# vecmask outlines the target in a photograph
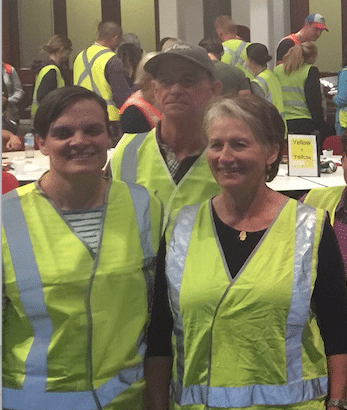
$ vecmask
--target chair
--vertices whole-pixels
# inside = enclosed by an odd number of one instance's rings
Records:
[[[4,194],[18,187],[19,187],[19,183],[15,176],[8,172],[2,171],[2,194]]]
[[[322,149],[324,150],[329,149],[333,149],[333,154],[336,155],[342,155],[342,148],[341,141],[341,137],[337,135],[333,135],[328,137],[324,140]]]

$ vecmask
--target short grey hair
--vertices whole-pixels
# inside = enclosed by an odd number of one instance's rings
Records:
[[[237,96],[233,98],[223,97],[218,99],[211,103],[207,109],[204,119],[203,126],[204,135],[207,140],[215,120],[222,117],[227,117],[236,119],[248,125],[254,136],[260,143],[269,147],[274,147],[277,143],[279,146],[279,153],[276,159],[266,172],[266,181],[269,182],[273,180],[277,174],[283,151],[285,144],[285,125],[281,116],[275,106],[264,99],[252,94],[251,95]]]

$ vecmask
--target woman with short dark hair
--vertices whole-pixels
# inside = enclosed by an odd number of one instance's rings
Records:
[[[106,102],[98,95],[82,87],[75,86],[56,89],[47,95],[39,106],[34,123],[39,148],[43,154],[49,156],[50,168],[38,181],[21,187],[3,197],[2,218],[4,227],[3,236],[3,380],[2,403],[4,408],[15,409],[110,409],[143,409],[145,405],[145,383],[143,377],[143,358],[146,346],[146,329],[148,324],[154,275],[153,269],[161,230],[161,204],[145,187],[105,178],[103,172],[111,137]]]

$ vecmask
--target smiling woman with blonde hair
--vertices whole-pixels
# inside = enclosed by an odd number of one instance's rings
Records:
[[[171,392],[172,409],[193,410],[239,408],[257,410],[272,409],[324,409],[328,386],[328,370],[330,378],[330,407],[336,409],[343,405],[347,386],[347,296],[343,263],[334,232],[324,211],[312,208],[271,189],[265,184],[276,176],[284,142],[285,127],[281,117],[274,105],[259,97],[252,95],[218,100],[210,106],[205,117],[204,128],[208,141],[207,156],[212,172],[223,192],[211,199],[172,213],[158,260],[157,284],[149,335],[147,374],[150,396],[158,405],[155,409],[167,409],[172,343],[173,357]]]

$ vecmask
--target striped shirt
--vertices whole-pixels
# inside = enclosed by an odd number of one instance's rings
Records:
[[[101,206],[91,210],[85,211],[86,210],[78,211],[75,210],[71,211],[64,211],[62,212],[64,220],[70,225],[74,233],[90,248],[95,258],[100,241],[101,233],[101,225],[104,208],[104,205]]]

